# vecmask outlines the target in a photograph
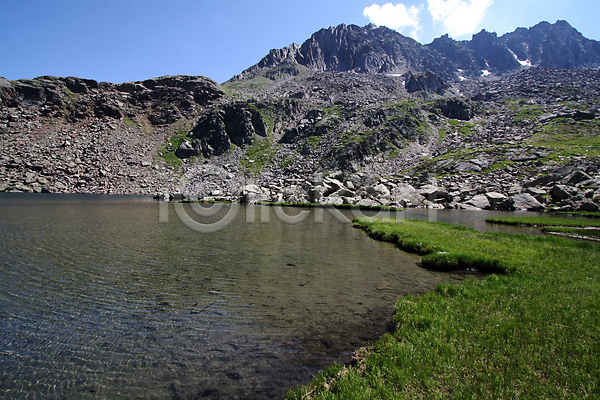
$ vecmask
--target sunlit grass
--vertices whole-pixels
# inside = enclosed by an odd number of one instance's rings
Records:
[[[405,249],[408,242],[422,253],[467,255],[475,259],[494,259],[506,268],[507,274],[490,275],[484,280],[470,279],[460,284],[442,284],[429,294],[404,297],[397,302],[393,333],[384,335],[378,342],[357,350],[352,365],[337,364],[326,370],[309,385],[294,390],[287,396],[292,399],[384,399],[395,398],[418,399],[467,399],[596,398],[600,397],[598,358],[600,351],[600,280],[600,246],[556,237],[484,233],[445,224],[420,221],[382,221],[364,218],[355,220],[355,226],[364,230],[372,237],[397,243]]]

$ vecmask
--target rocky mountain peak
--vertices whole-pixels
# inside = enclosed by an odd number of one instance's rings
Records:
[[[553,24],[542,22],[530,28],[518,28],[513,32],[498,36],[496,32],[480,31],[467,41],[456,41],[445,35],[434,40],[431,44],[423,45],[390,29],[370,24],[364,27],[343,24],[316,32],[300,46],[296,44],[277,50],[273,50],[258,63],[233,79],[250,78],[285,64],[290,75],[297,75],[302,68],[317,72],[322,71],[396,74],[433,72],[446,80],[476,79],[490,75],[504,75],[534,66],[554,68],[586,68],[600,66],[600,42],[586,38],[566,21],[560,20]]]

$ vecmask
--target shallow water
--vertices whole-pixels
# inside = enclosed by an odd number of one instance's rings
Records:
[[[310,211],[307,218],[296,224],[283,223],[273,208],[241,207],[229,226],[211,233],[201,233],[183,226],[172,205],[160,205],[146,197],[61,195],[0,194],[0,394],[5,397],[60,398],[136,397],[149,398],[280,398],[290,387],[308,382],[320,369],[336,361],[349,362],[353,349],[379,337],[388,328],[395,300],[409,293],[424,293],[441,282],[463,278],[422,270],[416,256],[400,252],[393,245],[377,242],[327,212]],[[198,222],[213,223],[222,219],[229,206],[212,217],[200,217],[186,205],[184,210]],[[298,214],[299,209],[281,209],[289,215]]]

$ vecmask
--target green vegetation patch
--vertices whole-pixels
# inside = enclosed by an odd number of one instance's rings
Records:
[[[554,212],[554,214],[559,214],[570,215],[588,218],[600,218],[600,212],[577,211],[557,211],[559,212]]]
[[[127,126],[131,127],[135,127],[139,125],[129,117],[130,116],[126,114],[123,119],[123,123]]]
[[[486,218],[486,222],[492,223],[527,226],[551,226],[582,227],[600,227],[600,221],[595,221],[587,219],[577,219],[561,217],[541,216],[540,217],[534,216],[529,217],[500,217]]]
[[[569,237],[585,239],[592,240],[600,240],[600,228],[583,228],[561,227],[545,227],[541,230],[545,233],[563,235]]]
[[[565,118],[557,118],[541,126],[540,131],[535,133],[529,141],[529,145],[540,146],[556,150],[563,156],[583,155],[591,157],[596,157],[600,156],[600,120],[589,120],[575,121]]]
[[[276,154],[278,147],[274,142],[272,134],[264,138],[258,138],[254,140],[253,144],[246,149],[245,157],[241,160],[241,165],[246,172],[251,172],[255,174],[260,173],[267,165],[272,163]]]
[[[175,154],[176,150],[181,144],[184,140],[189,139],[187,135],[189,131],[189,127],[183,126],[177,130],[175,134],[168,139],[162,144],[157,153],[159,158],[165,161],[166,165],[178,170],[182,167],[183,163]]]
[[[322,141],[323,137],[321,136],[310,136],[307,138],[307,142],[312,150],[316,150],[317,149],[320,142]]]
[[[547,113],[547,111],[544,107],[530,103],[528,100],[520,99],[504,99],[504,105],[513,112],[513,118],[514,122],[521,122],[531,120]]]
[[[398,238],[417,244],[436,253],[463,254],[476,259],[493,259],[508,267],[512,274],[490,275],[483,280],[469,279],[459,284],[441,284],[433,291],[424,295],[407,296],[399,300],[393,322],[394,332],[386,334],[378,341],[355,351],[351,365],[336,364],[326,370],[307,386],[293,390],[287,396],[291,399],[447,399],[505,399],[560,398],[567,399],[598,398],[600,394],[600,371],[597,358],[600,353],[600,246],[553,236],[533,236],[486,233],[434,222],[355,219],[356,226],[366,230],[369,235],[386,240]]]
[[[447,122],[453,130],[457,131],[460,136],[465,137],[470,136],[478,132],[478,126],[485,124],[485,121],[480,121],[475,123],[471,122],[449,119]]]
[[[344,132],[340,140],[339,144],[336,145],[337,148],[341,148],[351,143],[361,143],[366,141],[376,133],[372,130],[368,130],[360,131],[351,130]]]

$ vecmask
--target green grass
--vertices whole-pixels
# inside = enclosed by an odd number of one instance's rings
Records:
[[[250,172],[256,174],[260,173],[266,166],[272,163],[279,146],[274,143],[273,136],[270,135],[265,138],[256,138],[251,146],[246,149],[245,157],[241,160],[241,165],[246,172]]]
[[[460,136],[465,137],[469,136],[477,132],[475,124],[468,122],[451,119],[449,119],[448,124],[456,130],[457,130]]]
[[[591,229],[582,228],[562,227],[546,227],[541,230],[545,233],[552,234],[556,234],[563,235],[569,237],[580,238],[592,240],[600,240],[600,229],[595,228]]]
[[[522,99],[516,99],[505,99],[504,104],[507,108],[513,112],[513,121],[518,123],[524,121],[531,120],[542,115],[548,111],[544,107],[537,105],[529,103],[529,101]]]
[[[138,124],[132,120],[130,118],[128,115],[124,115],[126,116],[123,119],[123,123],[127,126],[131,127],[135,127],[139,125]]]
[[[560,212],[555,212],[552,214],[559,214],[570,215],[588,218],[600,218],[600,212],[596,212],[578,211],[558,211]]]
[[[590,157],[600,157],[600,121],[596,120],[585,120],[573,122],[565,118],[557,118],[541,126],[540,131],[535,133],[529,141],[529,144],[536,146],[542,146],[558,152],[563,156],[579,156],[584,155]]]
[[[319,145],[319,144],[323,138],[322,136],[309,136],[307,139],[307,143],[308,143],[310,147],[313,151],[317,149]]]
[[[595,221],[587,219],[577,219],[561,217],[540,216],[540,217],[533,216],[531,217],[502,217],[486,218],[486,222],[504,224],[530,226],[551,226],[582,227],[591,227],[600,226],[600,221]]]
[[[157,153],[157,157],[165,161],[166,165],[171,167],[179,171],[184,163],[175,155],[176,149],[180,146],[182,142],[188,138],[189,126],[181,126],[176,132],[175,134],[163,142]]]
[[[467,228],[422,221],[380,221],[361,218],[354,223],[371,236],[384,240],[411,242],[432,253],[465,254],[474,259],[498,260],[511,273],[499,275],[493,274],[482,280],[469,279],[460,284],[442,284],[426,295],[407,296],[399,300],[393,322],[394,332],[386,334],[377,342],[356,350],[351,365],[336,364],[324,371],[311,384],[291,391],[287,397],[291,399],[521,399],[590,399],[600,397],[598,358],[600,351],[600,246],[552,236],[532,236],[477,232]]]
[[[367,141],[369,137],[373,136],[375,132],[372,130],[357,131],[351,130],[343,133],[342,137],[340,139],[340,143],[335,148],[341,148],[351,143],[361,143]]]

